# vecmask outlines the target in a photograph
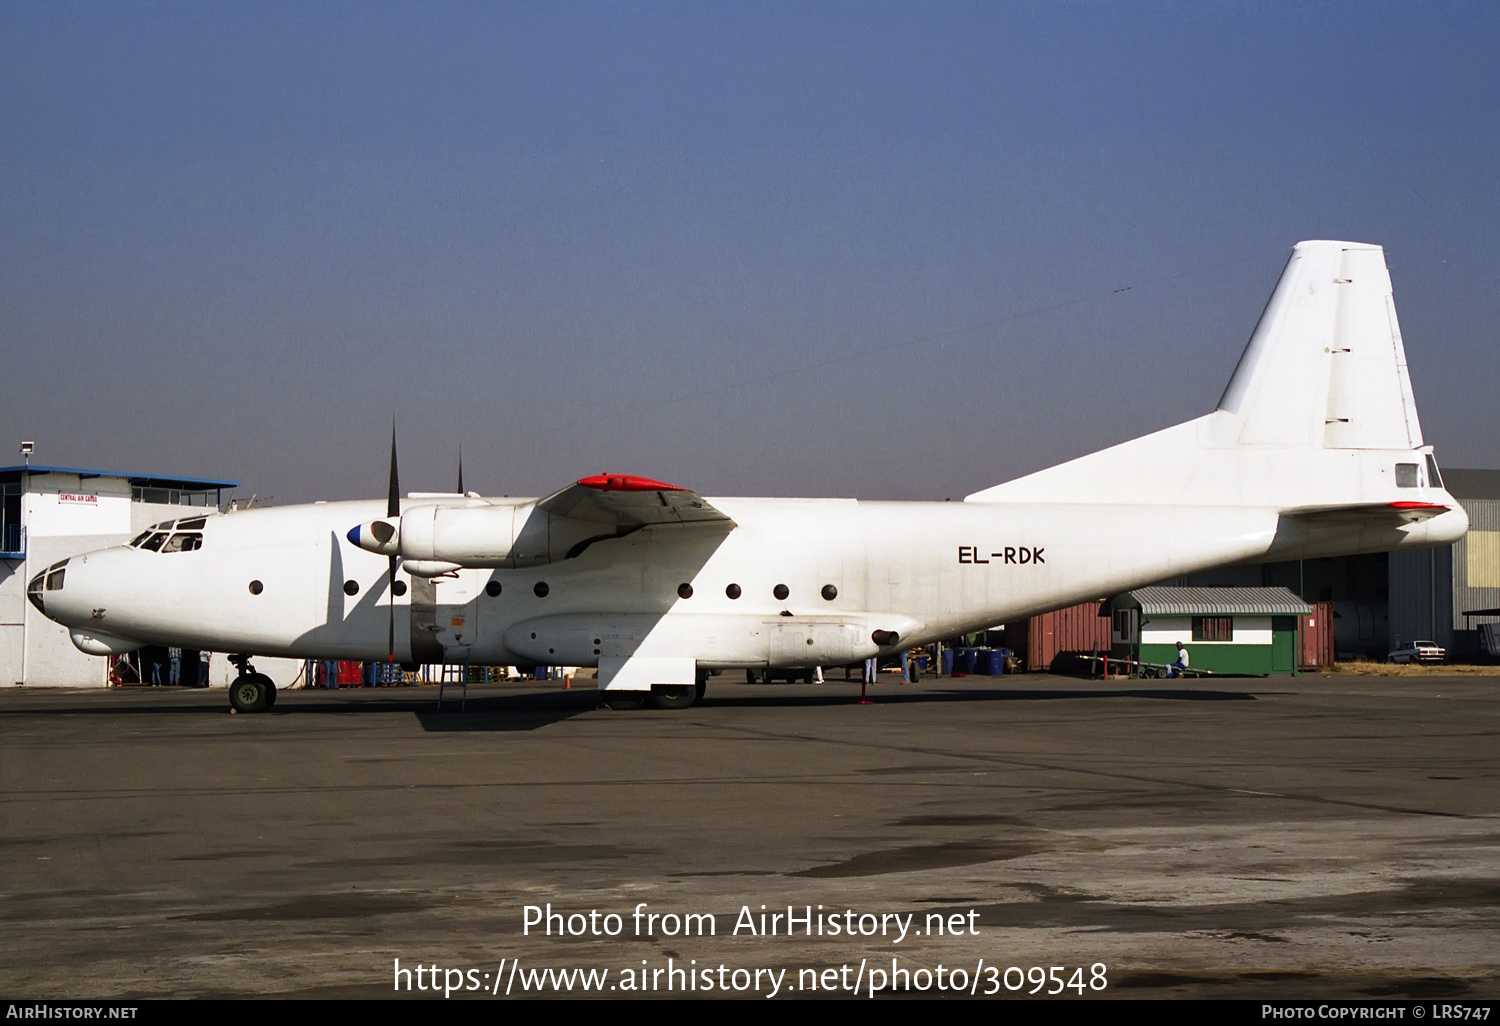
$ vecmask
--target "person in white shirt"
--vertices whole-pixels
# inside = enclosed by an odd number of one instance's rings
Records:
[[[1188,668],[1189,664],[1189,654],[1181,641],[1176,642],[1177,654],[1177,660],[1171,664],[1172,668],[1171,676],[1177,677],[1182,675],[1182,671]]]

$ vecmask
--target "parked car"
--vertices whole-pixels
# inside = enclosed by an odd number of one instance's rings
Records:
[[[1446,658],[1446,650],[1431,641],[1418,640],[1409,643],[1389,653],[1388,657],[1391,662],[1408,664],[1413,662],[1424,663],[1440,663]]]

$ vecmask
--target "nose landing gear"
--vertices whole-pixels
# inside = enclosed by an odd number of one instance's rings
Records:
[[[274,683],[268,676],[256,672],[251,664],[249,655],[232,655],[229,660],[239,671],[239,676],[230,684],[229,695],[232,711],[242,713],[259,713],[268,711],[276,702],[276,689]]]

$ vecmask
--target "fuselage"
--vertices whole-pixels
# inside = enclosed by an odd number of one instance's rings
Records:
[[[397,569],[393,596],[387,558],[358,548],[345,537],[350,526],[382,515],[379,502],[342,502],[229,512],[164,531],[161,543],[101,549],[69,560],[59,588],[40,591],[46,614],[74,630],[124,642],[307,658],[591,666],[613,652],[647,650],[691,657],[703,668],[839,664],[959,634],[1212,566],[1264,557],[1286,532],[1275,509],[1251,507],[883,502],[831,499],[710,499],[733,523],[647,528],[590,545],[578,556],[524,569],[463,569],[429,580]],[[1370,549],[1426,540],[1441,523],[1431,521],[1371,540]]]

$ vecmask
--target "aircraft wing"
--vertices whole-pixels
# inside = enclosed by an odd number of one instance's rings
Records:
[[[536,508],[554,515],[618,527],[637,527],[671,524],[718,523],[728,527],[736,526],[730,518],[693,491],[677,486],[634,475],[602,474],[584,478],[539,501]]]
[[[1423,521],[1447,512],[1451,507],[1443,504],[1418,501],[1396,501],[1398,502],[1304,507],[1287,511],[1286,515],[1317,523],[1386,524],[1394,526]]]

